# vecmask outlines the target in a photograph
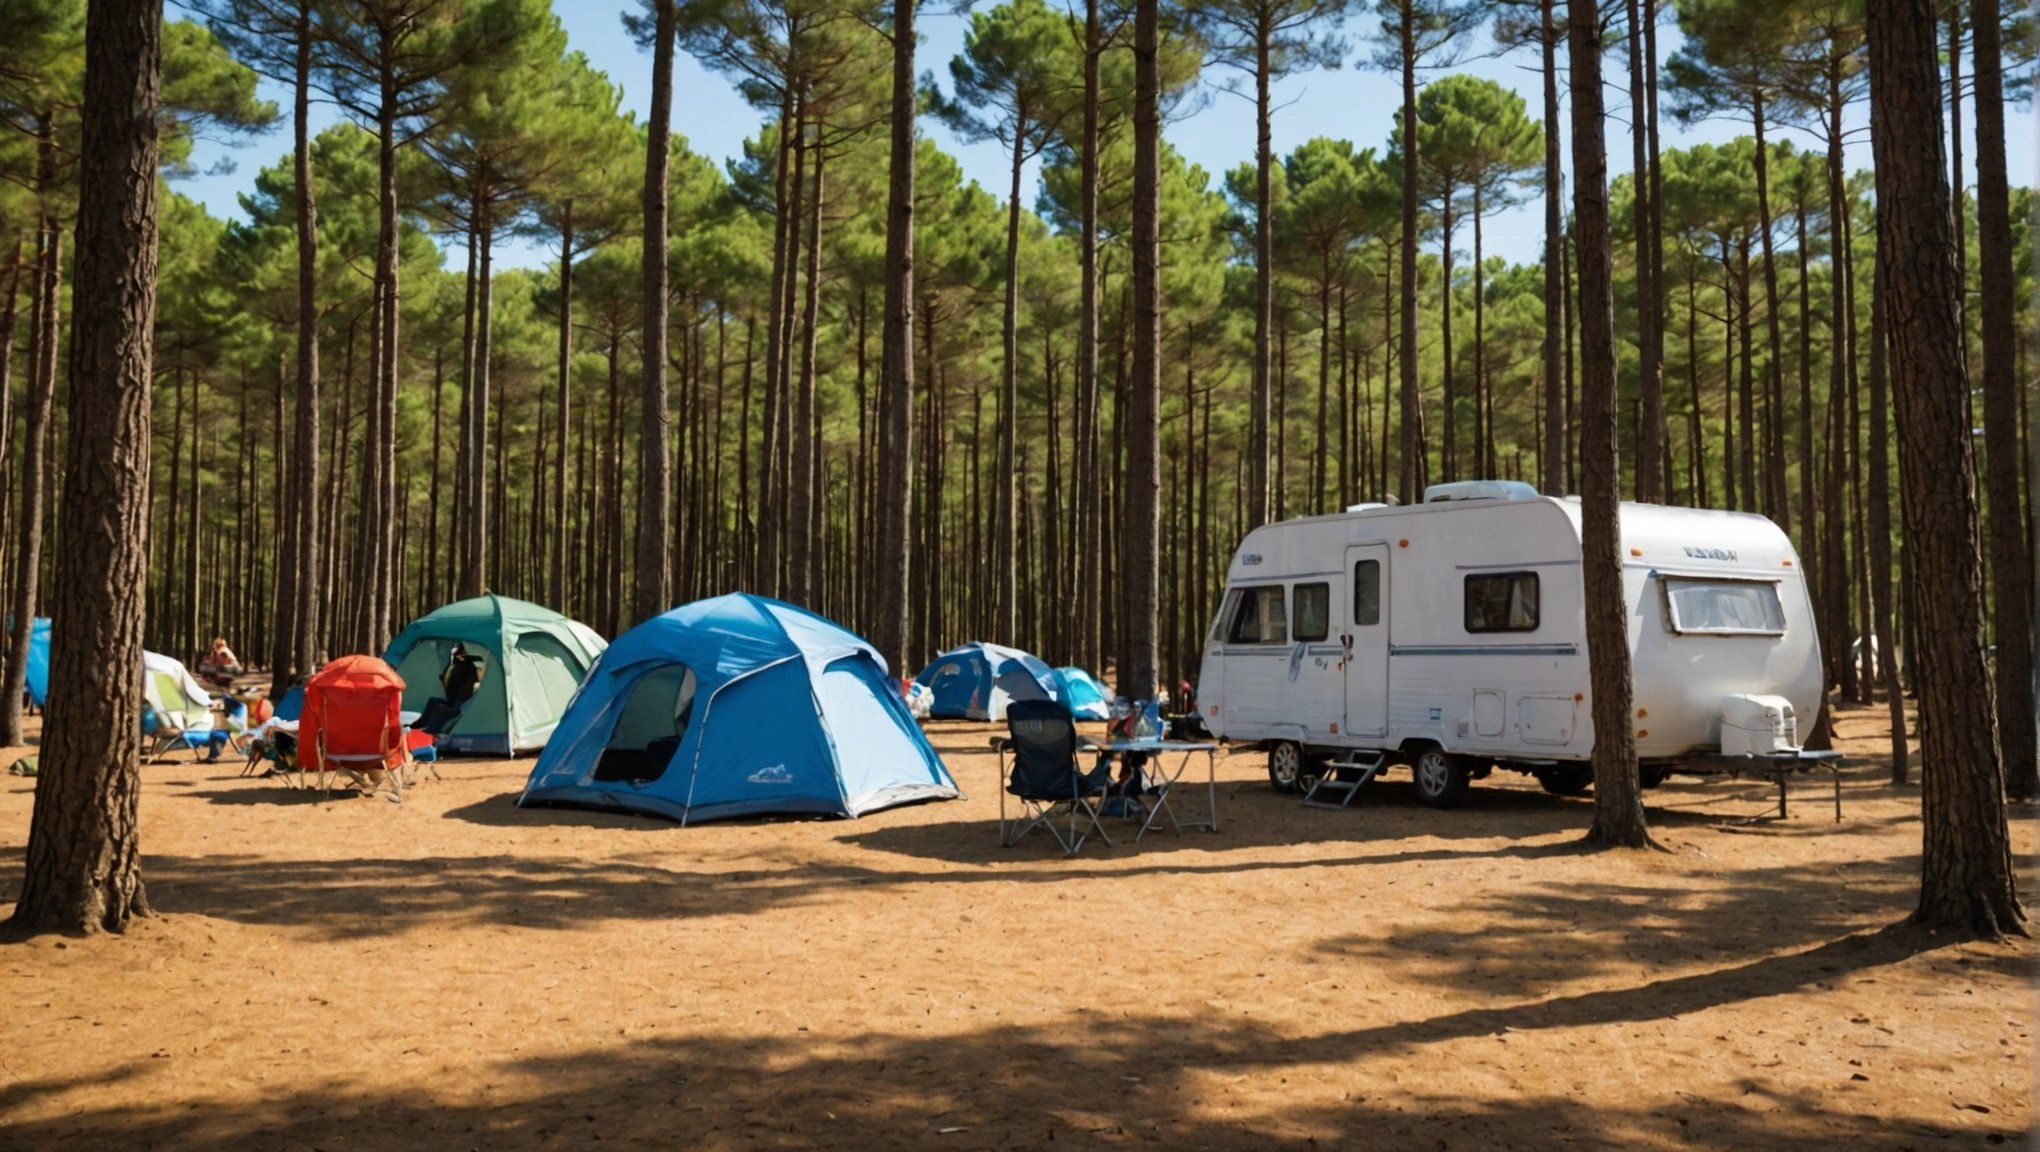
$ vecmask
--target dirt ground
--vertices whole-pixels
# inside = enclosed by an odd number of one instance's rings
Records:
[[[1809,783],[1784,824],[1730,826],[1768,801],[1763,784],[1679,779],[1647,795],[1663,853],[1578,854],[1591,801],[1549,797],[1524,778],[1497,773],[1454,812],[1417,807],[1402,771],[1369,789],[1351,811],[1306,810],[1266,787],[1262,757],[1244,752],[1219,761],[1220,833],[1163,834],[1065,859],[1043,838],[997,847],[998,792],[986,725],[938,724],[930,734],[971,798],[844,821],[753,822],[696,826],[513,805],[531,762],[454,761],[406,801],[314,799],[222,764],[146,768],[144,875],[158,915],[122,937],[0,943],[0,1147],[37,1149],[976,1148],[1775,1149],[1967,1148],[2020,1142],[2032,1116],[2032,947],[1950,944],[1884,928],[1907,913],[1917,888],[1918,793],[1885,784],[1879,713],[1850,711],[1841,728],[1854,752],[1840,825]],[[0,775],[0,911],[17,892],[33,782]],[[2022,862],[2037,848],[2033,816],[2019,813],[2014,831]]]

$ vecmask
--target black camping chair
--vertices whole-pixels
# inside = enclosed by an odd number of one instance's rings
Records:
[[[1005,791],[1020,800],[1021,816],[1008,824],[1002,795],[1001,816],[1002,846],[1011,847],[1036,827],[1046,829],[1069,855],[1077,854],[1085,840],[1095,834],[1108,845],[1113,844],[1100,821],[1100,803],[1110,786],[1109,765],[1102,765],[1087,773],[1080,767],[1078,755],[1084,744],[1066,707],[1050,700],[1013,701],[1006,707],[1012,765]]]

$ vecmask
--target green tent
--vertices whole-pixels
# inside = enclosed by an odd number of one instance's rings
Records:
[[[383,658],[406,683],[402,706],[408,712],[423,712],[428,701],[443,694],[440,678],[457,643],[483,660],[484,678],[478,691],[437,743],[443,751],[512,754],[543,748],[569,702],[607,643],[592,629],[541,606],[508,597],[487,595],[447,605],[414,621],[391,643]]]

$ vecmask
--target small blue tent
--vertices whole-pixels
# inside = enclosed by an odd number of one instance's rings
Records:
[[[1073,716],[1079,719],[1096,720],[1109,720],[1111,695],[1098,681],[1082,668],[1071,666],[1057,669],[1063,688],[1063,699]]]
[[[563,715],[529,779],[519,805],[555,803],[646,812],[689,822],[767,813],[808,813],[851,817],[905,803],[959,797],[956,784],[899,699],[881,656],[869,644],[826,619],[785,603],[745,594],[732,594],[685,605],[629,630],[603,653]]]
[[[932,692],[931,718],[1004,721],[1006,705],[1013,700],[1061,699],[1061,685],[1054,670],[1030,653],[990,643],[972,642],[942,653],[915,678]]]
[[[48,682],[51,620],[45,617],[34,617],[31,625],[29,647],[25,670],[28,695],[32,704],[39,709],[45,706]]]

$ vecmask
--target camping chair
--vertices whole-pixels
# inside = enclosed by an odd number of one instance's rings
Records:
[[[404,739],[407,761],[411,764],[423,764],[435,780],[443,780],[436,767],[437,761],[436,736],[432,733],[414,727],[405,731]]]
[[[296,727],[304,703],[304,688],[300,684],[289,689],[272,708],[264,697],[250,703],[250,718],[258,722],[249,733],[244,750],[247,759],[242,776],[254,775],[265,762],[273,764],[277,772],[287,779],[296,769]]]
[[[398,716],[403,683],[381,660],[355,656],[335,660],[309,681],[304,710],[300,719],[300,755],[309,754],[316,763],[322,796],[329,796],[333,778],[344,776],[371,794],[391,788],[390,800],[401,804],[409,760],[404,729]],[[300,777],[307,766],[300,760]]]
[[[195,760],[199,752],[209,746],[213,730],[209,722],[202,727],[191,727],[187,718],[181,714],[160,712],[148,707],[143,716],[143,733],[148,742],[147,761],[153,765],[167,762],[169,755],[180,747],[191,750]]]
[[[254,775],[266,763],[274,766],[260,774],[279,776],[288,787],[296,788],[302,785],[303,779],[298,760],[295,721],[283,727],[272,727],[266,732],[253,738],[250,742],[247,761],[241,773],[243,777]]]
[[[392,790],[392,802],[401,803],[403,799],[404,771],[408,761],[402,755],[402,744],[393,742],[388,728],[379,728],[372,734],[358,731],[337,733],[323,726],[316,735],[319,763],[319,788],[323,797],[330,797],[331,784],[343,776],[372,795],[387,786]],[[400,756],[396,764],[391,763],[393,749]],[[380,782],[371,778],[377,773],[383,774]]]
[[[1079,765],[1078,754],[1083,746],[1070,713],[1059,703],[1048,700],[1012,701],[1007,710],[1009,750],[1014,760],[1005,790],[1019,800],[1022,814],[1009,825],[1001,808],[1002,846],[1011,847],[1035,828],[1046,828],[1068,855],[1075,855],[1092,834],[1112,845],[1100,819],[1100,802],[1109,788],[1109,765],[1085,773]]]

